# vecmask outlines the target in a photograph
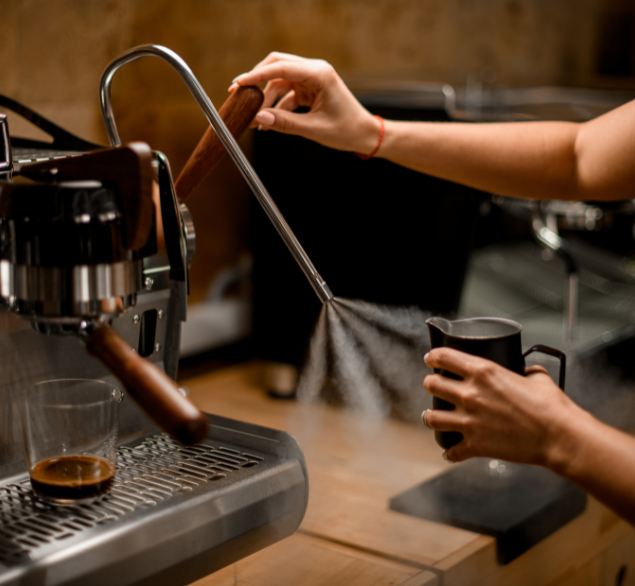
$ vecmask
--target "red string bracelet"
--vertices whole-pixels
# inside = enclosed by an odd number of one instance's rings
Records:
[[[374,157],[377,153],[382,143],[384,134],[384,120],[381,116],[375,115],[374,117],[378,119],[381,124],[379,137],[377,145],[373,151],[369,155],[365,155],[360,153],[354,153],[360,158],[366,160]]]

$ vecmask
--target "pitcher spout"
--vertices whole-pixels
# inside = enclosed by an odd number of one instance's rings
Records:
[[[444,340],[449,333],[451,328],[451,321],[441,317],[433,317],[426,320],[426,324],[429,329],[430,339],[432,348],[440,347],[445,345]]]
[[[451,329],[452,321],[441,317],[432,317],[426,320],[426,324],[431,332],[433,331],[438,331],[445,334],[449,334]]]

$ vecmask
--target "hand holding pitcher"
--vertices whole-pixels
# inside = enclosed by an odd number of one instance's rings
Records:
[[[432,317],[428,322],[433,350],[426,356],[426,364],[436,370],[424,380],[424,388],[433,395],[434,410],[425,412],[425,424],[435,430],[436,442],[446,449],[446,458],[455,463],[476,456],[485,456],[525,463],[547,465],[551,447],[558,443],[551,436],[551,431],[560,427],[553,418],[565,419],[569,409],[579,409],[550,378],[542,367],[536,366],[525,369],[524,357],[535,350],[558,357],[561,361],[560,384],[564,388],[565,360],[564,353],[545,346],[535,346],[523,355],[520,336],[521,325],[509,320],[486,318],[452,321]]]

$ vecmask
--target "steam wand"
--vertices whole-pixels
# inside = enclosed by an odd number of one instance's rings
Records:
[[[102,114],[110,142],[112,146],[120,146],[121,142],[113,112],[111,98],[111,84],[113,76],[120,67],[141,57],[148,56],[155,56],[164,60],[172,66],[183,80],[197,102],[225,148],[245,179],[249,186],[304,273],[323,305],[334,299],[331,290],[317,271],[254,170],[191,70],[184,60],[171,50],[158,45],[146,44],[128,50],[116,58],[106,67],[100,83],[100,99]]]

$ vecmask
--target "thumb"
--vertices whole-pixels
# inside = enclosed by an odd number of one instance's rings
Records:
[[[525,376],[529,378],[546,377],[551,378],[546,370],[543,366],[539,365],[533,365],[525,368]]]
[[[442,454],[444,458],[451,463],[456,463],[461,462],[471,457],[466,446],[466,443],[463,439],[462,441],[448,449]]]
[[[307,138],[311,138],[311,131],[310,124],[307,124],[307,114],[297,114],[281,109],[263,109],[256,115],[255,119],[264,129],[277,131],[283,133],[303,136]]]

